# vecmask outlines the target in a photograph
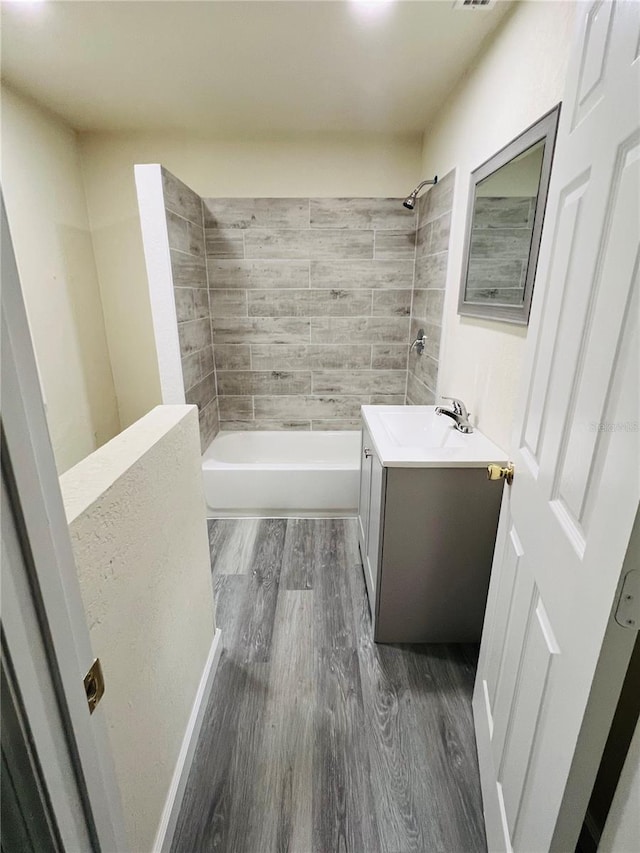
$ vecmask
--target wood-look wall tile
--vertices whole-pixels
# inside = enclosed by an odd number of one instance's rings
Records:
[[[312,419],[311,426],[312,431],[359,431],[361,427],[361,418],[352,418],[350,419]]]
[[[256,290],[248,292],[248,312],[250,316],[347,316],[352,317],[371,314],[371,291],[334,289],[328,290],[306,290]]]
[[[226,396],[220,396],[218,400],[220,420],[225,421],[233,420],[238,421],[253,420],[253,396]]]
[[[531,201],[531,197],[477,197],[474,204],[473,219],[473,231],[485,228],[514,227],[530,227],[529,216]]]
[[[312,261],[310,271],[312,288],[360,288],[371,289],[384,288],[389,289],[394,288],[401,289],[412,288],[414,267],[412,259],[403,260],[329,261]]]
[[[424,384],[435,391],[437,387],[438,369],[439,365],[437,360],[425,353],[418,355],[414,349],[409,358],[409,371]]]
[[[402,370],[406,369],[407,362],[408,344],[372,344],[372,353],[371,366],[373,369],[386,370]]]
[[[426,288],[445,289],[446,285],[448,258],[448,251],[444,251],[437,254],[427,256],[416,259],[415,288]]]
[[[235,317],[245,317],[248,315],[247,292],[243,290],[233,289],[228,290],[210,290],[209,294],[211,310],[211,316],[216,318]]]
[[[392,260],[397,259],[414,259],[415,255],[415,245],[416,237],[415,230],[394,230],[390,231],[375,231],[375,258]]]
[[[191,320],[209,318],[209,300],[207,290],[202,288],[191,288],[177,287],[173,289],[176,307],[176,313],[178,322],[183,322]]]
[[[189,255],[171,248],[170,253],[173,283],[175,287],[191,287],[205,289],[207,288],[207,276],[204,258],[199,256]]]
[[[213,349],[210,345],[205,348],[186,356],[182,357],[182,370],[185,390],[188,390],[199,382],[206,376],[212,373],[214,369]]]
[[[347,396],[319,396],[295,395],[293,396],[254,396],[255,416],[256,420],[299,418],[303,416],[312,419],[341,418],[358,418],[360,414],[360,406],[368,404],[369,395]]]
[[[187,254],[204,257],[204,239],[202,227],[176,214],[171,211],[167,210],[166,215],[169,245],[170,249],[181,251]]]
[[[217,375],[218,388],[220,395],[252,395],[256,394],[277,395],[306,394],[311,393],[311,372],[301,371],[286,372],[282,371],[230,371],[218,370]]]
[[[484,258],[491,259],[497,255],[502,259],[523,259],[528,257],[531,233],[528,228],[497,228],[495,229],[481,229],[473,231],[471,239],[471,258]]]
[[[432,226],[431,239],[429,249],[429,254],[434,254],[448,250],[449,246],[450,231],[451,225],[451,212],[448,212],[433,221]]]
[[[251,350],[249,345],[239,344],[233,344],[229,345],[221,344],[217,344],[214,351],[216,368],[230,370],[244,370],[251,369]]]
[[[311,341],[315,343],[378,343],[405,343],[408,337],[410,324],[408,317],[374,318],[363,317],[358,319],[355,323],[350,318],[311,318]]]
[[[416,339],[419,328],[424,328],[425,334],[427,338],[424,353],[438,360],[439,356],[439,352],[442,330],[441,326],[433,323],[428,320],[413,317],[411,321],[411,341]]]
[[[313,379],[313,394],[369,394],[381,392],[392,394],[404,394],[406,382],[406,370],[366,370],[360,371],[334,370],[332,371],[314,371],[312,375]]]
[[[455,170],[451,170],[447,175],[440,179],[436,185],[431,187],[430,190],[420,197],[418,208],[418,225],[421,226],[436,219],[445,213],[451,210],[453,206],[453,196],[455,180]]]
[[[211,327],[209,319],[202,319],[178,324],[178,333],[180,345],[181,357],[185,356],[210,346],[212,342],[211,337]]]
[[[304,198],[203,198],[203,204],[205,229],[221,228],[225,229],[274,228],[309,228],[309,200]]]
[[[162,167],[162,183],[165,208],[189,220],[201,228],[203,222],[201,198],[191,189],[167,170]]]
[[[492,258],[479,258],[473,257],[470,262],[468,274],[468,287],[514,287],[521,285],[526,260],[521,259],[499,260]]]
[[[378,393],[370,395],[369,404],[372,405],[403,405],[405,397],[404,391],[400,394],[386,394]]]
[[[311,218],[311,228],[365,229],[370,228],[387,230],[400,229],[413,229],[415,225],[415,214],[402,206],[402,199],[396,198],[312,198],[310,202]]]
[[[468,301],[499,304],[510,304],[514,305],[523,303],[523,294],[524,292],[522,287],[506,288],[502,288],[494,286],[484,286],[474,283],[472,287],[467,287],[466,292]]]
[[[435,405],[435,391],[429,388],[416,377],[415,373],[409,371],[407,385],[407,402],[411,405]]]
[[[309,288],[309,260],[273,260],[269,261],[249,260],[224,260],[208,259],[207,264],[209,276],[209,287],[224,289],[238,288],[243,289],[260,289]]]
[[[252,365],[253,370],[298,370],[352,368],[369,368],[371,356],[368,345],[252,345],[251,349]]]
[[[216,396],[216,378],[214,373],[212,372],[197,383],[185,392],[185,398],[187,405],[196,404],[200,411],[211,402]]]
[[[271,419],[261,419],[263,420],[245,421],[221,421],[220,430],[233,431],[309,431],[311,428],[311,420],[289,419],[285,420]]]
[[[219,318],[213,317],[211,323],[213,331],[213,344],[282,343],[288,344],[299,343],[308,343],[310,333],[310,320],[302,318]]]
[[[427,320],[440,326],[442,322],[445,290],[426,289],[416,289],[414,293],[412,315],[415,318]]]
[[[204,233],[205,237],[205,247],[207,259],[211,258],[218,259],[240,259],[244,258],[244,232],[240,230],[228,229],[206,229]]]
[[[412,291],[408,289],[406,290],[383,290],[373,291],[372,316],[409,316],[411,312],[411,307]]]
[[[219,431],[220,427],[219,422],[217,400],[214,398],[209,404],[199,411],[199,427],[201,443],[201,452],[203,453],[209,446]]]
[[[245,240],[245,257],[249,259],[342,259],[373,258],[373,231],[348,231],[337,229],[300,230],[290,229],[252,229],[244,232]]]

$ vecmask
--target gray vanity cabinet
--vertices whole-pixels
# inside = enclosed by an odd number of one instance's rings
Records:
[[[363,424],[362,436],[360,498],[358,524],[359,542],[376,641],[386,643],[479,642],[481,634],[502,492],[501,484],[488,481],[485,467],[386,467],[381,464],[367,429]]]

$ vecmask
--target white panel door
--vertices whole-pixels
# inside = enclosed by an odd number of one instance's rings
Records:
[[[511,452],[516,472],[512,487],[505,489],[473,702],[489,849],[541,853],[550,849],[579,733],[638,504],[640,471],[638,420],[638,295],[640,172],[640,5],[634,2],[593,2],[579,4],[580,32],[573,52],[562,111],[537,275],[519,410],[515,419]]]

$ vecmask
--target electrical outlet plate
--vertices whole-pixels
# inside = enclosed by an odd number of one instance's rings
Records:
[[[496,4],[497,0],[456,0],[453,4],[454,10],[482,10],[486,11],[492,9]]]

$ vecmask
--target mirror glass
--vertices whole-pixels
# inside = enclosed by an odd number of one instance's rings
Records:
[[[470,200],[470,214],[467,229],[465,269],[461,288],[459,313],[521,323],[527,323],[550,171],[557,118],[557,109],[524,133],[473,173]]]

